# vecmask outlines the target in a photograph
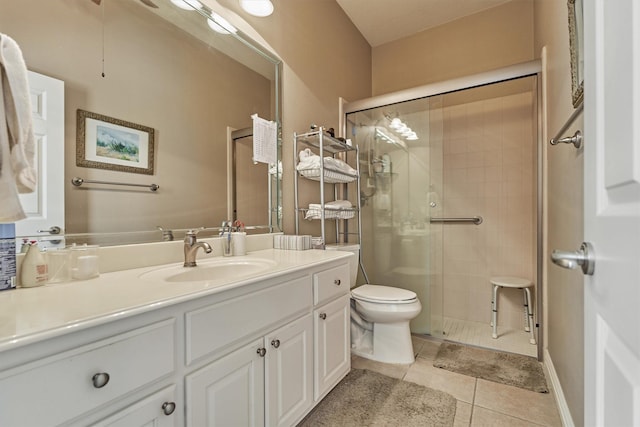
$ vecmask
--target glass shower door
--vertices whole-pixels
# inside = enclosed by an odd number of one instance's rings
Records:
[[[360,147],[362,220],[363,229],[362,246],[363,263],[371,283],[408,289],[416,293],[423,306],[422,312],[411,323],[412,332],[424,334],[441,335],[442,325],[442,291],[434,287],[442,284],[437,278],[443,269],[435,264],[442,262],[441,251],[439,247],[442,235],[440,226],[432,226],[429,221],[434,209],[439,209],[439,188],[443,180],[436,175],[441,172],[442,144],[441,103],[433,102],[428,98],[407,102],[349,114],[347,118],[347,135]]]

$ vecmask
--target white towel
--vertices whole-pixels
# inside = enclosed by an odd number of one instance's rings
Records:
[[[320,169],[320,157],[307,148],[299,152],[299,162],[295,169],[299,170]],[[339,159],[336,159],[330,156],[326,156],[324,159],[324,167],[352,175],[354,175],[358,172],[345,162]]]
[[[0,144],[0,222],[12,222],[25,218],[17,193],[28,193],[34,191],[37,183],[37,173],[35,167],[35,138],[32,125],[30,97],[27,78],[27,69],[20,49],[16,42],[7,35],[0,34],[0,118]]]

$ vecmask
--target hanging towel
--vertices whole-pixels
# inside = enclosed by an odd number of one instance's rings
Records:
[[[28,86],[26,65],[19,47],[13,39],[6,35],[0,33],[0,202],[0,222],[13,222],[26,218],[17,193],[28,193],[35,190],[37,179],[37,173],[35,167],[35,140],[31,115],[30,95]]]

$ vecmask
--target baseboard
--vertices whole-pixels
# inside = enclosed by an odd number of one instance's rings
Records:
[[[549,379],[550,379],[553,391],[558,407],[562,423],[564,427],[575,427],[568,405],[566,400],[558,377],[550,355],[546,348],[544,351],[544,359],[543,366],[547,373]]]

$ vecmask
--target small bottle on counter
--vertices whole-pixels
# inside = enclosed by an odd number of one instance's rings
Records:
[[[35,287],[44,285],[48,280],[48,265],[36,242],[34,240],[29,246],[21,265],[20,276],[20,282],[22,287]]]
[[[15,224],[11,223],[12,224],[0,224],[0,290],[14,289],[16,286],[16,256],[15,233]]]

